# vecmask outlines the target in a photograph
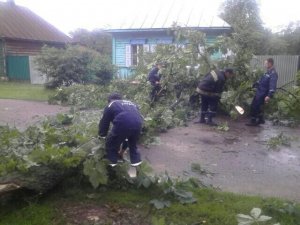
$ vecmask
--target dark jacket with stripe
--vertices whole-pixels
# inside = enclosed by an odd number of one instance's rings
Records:
[[[104,137],[107,135],[111,121],[113,124],[113,128],[115,131],[122,132],[126,132],[126,130],[131,129],[141,129],[143,121],[142,117],[139,111],[138,106],[130,101],[124,100],[118,100],[111,102],[104,110],[102,118],[100,121],[99,126],[99,130],[98,132],[99,136]]]
[[[223,91],[226,80],[225,73],[224,71],[214,71],[214,70],[209,73],[205,75],[198,85],[198,92],[203,95],[205,95],[220,96]]]
[[[155,67],[149,72],[148,76],[148,80],[152,83],[150,84],[155,85],[157,81],[161,81],[159,80],[161,79],[159,73],[159,68]]]
[[[256,96],[259,97],[267,97],[265,96],[273,97],[274,94],[276,90],[277,85],[278,75],[275,69],[276,68],[272,68],[268,70],[267,71],[254,86],[258,88],[257,89]]]

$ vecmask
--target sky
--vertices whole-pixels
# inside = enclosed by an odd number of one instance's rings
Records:
[[[15,0],[16,4],[24,6],[28,8],[55,26],[60,30],[67,34],[79,28],[91,30],[101,28],[124,28],[146,26],[158,26],[163,25],[167,26],[171,25],[172,21],[181,21],[183,25],[189,22],[197,25],[198,21],[204,22],[214,24],[219,24],[217,20],[217,16],[220,12],[220,6],[223,0]],[[299,11],[300,5],[300,1],[294,0],[274,1],[276,0],[257,0],[260,6],[261,16],[264,26],[276,31],[286,25],[290,22],[300,20],[300,15]]]

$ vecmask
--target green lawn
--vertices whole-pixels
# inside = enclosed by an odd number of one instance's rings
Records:
[[[48,100],[48,96],[54,92],[55,91],[45,89],[43,85],[33,85],[28,83],[22,82],[0,82],[0,99],[14,99],[25,100],[42,101],[46,101]]]
[[[113,224],[107,217],[112,214],[115,220],[122,218],[125,220],[131,217],[132,222],[116,223],[124,225],[192,225],[196,224],[215,225],[237,225],[236,216],[238,213],[249,214],[250,210],[255,207],[261,208],[264,215],[274,217],[269,223],[259,223],[259,225],[272,225],[279,222],[282,225],[300,225],[300,210],[299,205],[294,205],[281,200],[276,199],[245,196],[215,191],[211,189],[194,189],[194,195],[198,201],[194,204],[184,205],[175,202],[168,208],[160,210],[149,209],[149,200],[158,197],[154,190],[128,190],[124,191],[110,190],[95,191],[89,190],[77,190],[70,187],[63,192],[53,193],[43,198],[39,201],[33,200],[18,206],[15,201],[11,206],[0,206],[0,225],[41,225],[86,224],[90,225],[101,224]],[[77,223],[67,222],[74,220],[72,210],[70,215],[66,214],[66,207],[71,207],[79,213],[86,214],[86,209],[99,208],[109,209],[106,214],[101,215],[102,223],[88,223],[88,221]],[[122,209],[128,210],[128,213],[122,213]]]

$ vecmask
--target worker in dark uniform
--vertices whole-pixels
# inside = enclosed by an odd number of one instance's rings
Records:
[[[137,106],[133,103],[131,101],[123,100],[120,94],[114,93],[109,96],[108,100],[109,104],[104,110],[103,116],[99,124],[99,137],[103,138],[107,136],[106,141],[106,146],[107,158],[110,162],[110,166],[116,166],[119,158],[119,152],[121,144],[128,138],[128,145],[130,153],[130,160],[132,166],[137,166],[142,163],[140,154],[137,148],[137,142],[139,138],[141,132],[143,121],[142,117]],[[112,121],[113,127],[108,135],[109,126]]]
[[[203,79],[200,82],[198,86],[197,91],[201,96],[201,106],[200,119],[197,123],[206,123],[213,126],[217,125],[217,124],[213,122],[213,117],[215,117],[219,100],[220,100],[226,80],[234,75],[233,69],[228,68],[223,71],[219,71],[213,70],[209,73],[205,75]],[[206,120],[207,117],[207,122]]]
[[[257,126],[265,123],[262,107],[265,103],[268,103],[273,96],[276,90],[278,75],[274,67],[274,61],[271,57],[265,61],[265,65],[267,69],[266,73],[260,78],[261,79],[252,86],[255,88],[257,88],[255,96],[252,101],[250,114],[251,118],[249,122],[245,125],[252,126]]]
[[[156,100],[157,94],[161,89],[161,83],[160,85],[161,76],[160,71],[163,65],[163,63],[156,63],[155,65],[149,73],[148,75],[148,79],[150,82],[152,86],[152,89],[150,95],[150,99],[152,102]]]

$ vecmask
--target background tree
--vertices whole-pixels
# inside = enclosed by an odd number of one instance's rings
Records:
[[[264,43],[264,35],[265,37],[264,29],[262,25],[262,21],[259,14],[260,13],[258,4],[256,0],[226,0],[221,7],[221,12],[220,17],[229,24],[233,28],[235,35],[235,42],[242,48],[250,50],[255,54],[260,54],[261,50],[261,47]]]
[[[293,22],[289,24],[286,28],[282,30],[280,35],[283,42],[284,41],[286,43],[287,47],[286,52],[287,54],[296,55],[300,55],[300,21],[296,21],[298,22]]]
[[[107,33],[100,29],[98,30],[90,31],[83,29],[79,29],[71,33],[72,36],[75,42],[79,44],[97,51],[98,52],[104,55],[108,55],[111,56],[112,52],[112,39],[111,35]]]

